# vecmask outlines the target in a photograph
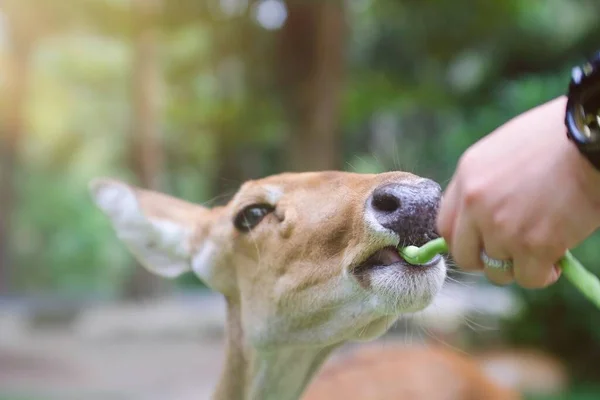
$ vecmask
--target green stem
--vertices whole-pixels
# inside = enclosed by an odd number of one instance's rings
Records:
[[[568,251],[564,255],[560,260],[559,264],[564,276],[586,297],[595,305],[600,309],[600,281],[598,277],[591,273]],[[399,249],[400,255],[408,262],[412,264],[423,264],[439,254],[448,252],[447,244],[443,238],[437,238],[420,247],[413,246],[409,246]]]
[[[566,278],[586,297],[600,309],[600,281],[597,276],[591,273],[568,251],[567,251],[559,263],[561,269]]]

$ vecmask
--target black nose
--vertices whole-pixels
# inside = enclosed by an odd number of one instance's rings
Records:
[[[376,220],[381,226],[398,234],[403,242],[419,246],[438,236],[435,229],[437,214],[441,197],[441,186],[428,178],[414,183],[389,183],[375,189],[370,199],[369,205]]]

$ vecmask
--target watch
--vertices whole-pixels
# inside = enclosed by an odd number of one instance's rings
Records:
[[[600,171],[600,50],[584,64],[573,68],[568,90],[565,118],[565,123],[567,130],[567,137],[575,144],[579,151],[596,169]]]

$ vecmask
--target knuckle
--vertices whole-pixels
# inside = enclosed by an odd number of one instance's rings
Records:
[[[468,206],[476,204],[481,202],[484,197],[485,193],[485,189],[482,185],[477,182],[473,182],[468,184],[464,188],[464,203]]]
[[[494,212],[491,217],[491,221],[493,229],[498,232],[502,234],[509,235],[510,233],[511,219],[506,216],[506,213]]]
[[[548,239],[541,235],[534,233],[528,233],[522,236],[519,242],[519,246],[523,252],[530,254],[545,254],[547,249],[551,247],[548,242]]]

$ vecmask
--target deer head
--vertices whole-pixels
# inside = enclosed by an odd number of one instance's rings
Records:
[[[118,237],[144,267],[154,273],[170,279],[191,270],[211,288],[223,294],[228,302],[228,354],[223,379],[217,390],[216,399],[296,399],[331,349],[349,340],[370,340],[384,333],[400,314],[418,311],[429,305],[440,289],[446,276],[445,262],[440,256],[426,265],[414,266],[403,261],[396,249],[399,244],[421,245],[435,237],[435,220],[442,189],[436,182],[408,173],[359,174],[340,172],[282,174],[244,183],[227,206],[209,209],[158,193],[141,189],[113,180],[100,179],[91,183],[91,191],[97,205],[109,218]]]

